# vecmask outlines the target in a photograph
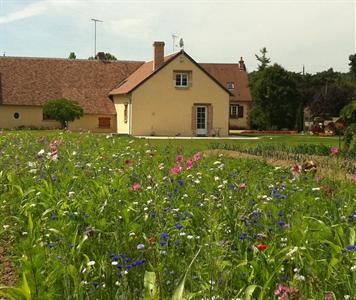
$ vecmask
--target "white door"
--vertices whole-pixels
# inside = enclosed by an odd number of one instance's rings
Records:
[[[197,106],[196,109],[196,135],[201,135],[206,136],[207,134],[207,107],[205,106]]]

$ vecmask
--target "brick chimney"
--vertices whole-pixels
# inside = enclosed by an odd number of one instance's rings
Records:
[[[164,62],[164,49],[165,43],[163,42],[155,41],[153,44],[154,49],[153,66],[153,70],[155,70],[162,66]]]
[[[246,67],[244,62],[243,57],[241,57],[239,63],[239,69],[242,71],[246,71]]]

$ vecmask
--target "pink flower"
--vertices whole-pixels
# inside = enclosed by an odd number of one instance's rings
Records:
[[[180,163],[183,161],[183,156],[179,155],[176,156],[176,161]]]
[[[135,191],[139,190],[141,187],[142,186],[138,183],[133,183],[131,187],[132,190]]]
[[[182,168],[180,163],[176,164],[170,171],[171,174],[173,175],[177,174],[181,172]]]
[[[352,175],[351,178],[351,180],[356,181],[356,175]]]
[[[337,155],[339,151],[338,152],[338,148],[334,147],[331,147],[330,150],[330,154],[333,155]]]
[[[193,165],[192,160],[188,159],[186,162],[186,170],[187,170],[191,169],[192,165]]]
[[[292,173],[297,174],[299,174],[302,170],[302,166],[297,164],[298,165],[293,166],[292,171]]]
[[[196,161],[200,160],[201,155],[200,154],[199,152],[193,155],[193,161]]]
[[[240,183],[239,186],[240,189],[245,189],[247,187],[246,183]]]

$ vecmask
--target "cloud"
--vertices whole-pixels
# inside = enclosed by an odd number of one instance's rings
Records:
[[[49,2],[45,1],[41,1],[43,2],[33,3],[28,5],[19,10],[0,17],[0,24],[4,24],[13,22],[24,19],[30,18],[39,15],[43,13],[47,10]]]

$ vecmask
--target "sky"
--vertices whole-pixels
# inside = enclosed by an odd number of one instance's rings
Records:
[[[266,47],[272,63],[277,63],[291,71],[301,72],[304,64],[307,73],[321,72],[331,67],[337,71],[348,72],[348,56],[356,52],[355,29],[355,0],[139,0],[0,0],[0,55],[15,56],[54,57],[67,58],[70,52],[75,52],[78,58],[87,58],[94,54],[94,24],[90,19],[95,18],[104,21],[97,24],[97,51],[109,52],[122,60],[152,60],[152,41],[165,41],[165,54],[173,53],[172,33],[184,39],[184,50],[198,62],[235,63],[243,57],[249,72],[258,68],[255,55],[262,47]]]

